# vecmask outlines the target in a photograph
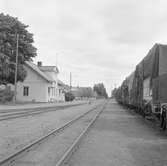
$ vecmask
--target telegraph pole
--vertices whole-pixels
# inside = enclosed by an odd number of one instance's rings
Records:
[[[15,87],[14,94],[14,102],[16,103],[17,87],[17,77],[18,63],[18,46],[19,34],[17,34],[16,37],[16,55],[15,68],[15,78],[14,83]]]
[[[72,84],[72,75],[70,71],[70,90],[71,92]]]

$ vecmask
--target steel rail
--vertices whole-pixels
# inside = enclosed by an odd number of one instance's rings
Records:
[[[62,131],[67,127],[71,125],[75,122],[77,121],[86,115],[99,107],[99,105],[98,105],[92,108],[88,111],[83,114],[78,116],[78,117],[71,120],[60,127],[52,131],[46,135],[41,137],[32,143],[31,143],[28,145],[27,145],[21,149],[14,153],[9,156],[1,161],[0,162],[0,166],[12,163],[14,160],[15,162],[16,157],[20,157],[18,156],[22,154],[25,152],[25,153],[27,152],[34,147],[36,147],[34,146],[42,143],[42,141],[48,140],[46,139],[53,135],[57,134],[61,131]]]
[[[80,142],[83,138],[90,128],[95,122],[99,116],[103,111],[105,108],[105,104],[102,109],[97,113],[88,125],[83,131],[75,140],[73,143],[67,150],[64,154],[59,160],[56,164],[55,166],[62,166],[66,164],[67,164],[67,163],[69,159],[75,151],[79,145]]]
[[[34,115],[48,112],[51,112],[63,109],[69,108],[75,106],[81,105],[83,104],[78,104],[76,105],[64,106],[54,107],[56,108],[52,107],[42,108],[39,110],[39,108],[37,109],[33,109],[35,110],[30,109],[26,111],[22,112],[24,111],[19,112],[9,113],[10,112],[4,113],[0,113],[0,121],[8,120],[10,119],[14,119],[22,117]]]

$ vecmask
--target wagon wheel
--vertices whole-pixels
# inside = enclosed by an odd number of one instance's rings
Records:
[[[163,109],[161,117],[161,125],[160,126],[162,130],[166,130],[166,110]]]
[[[142,110],[142,115],[144,119],[146,115],[145,113],[147,110],[147,109],[145,106]]]
[[[166,116],[167,112],[165,109],[164,115],[163,119],[164,117],[162,129],[165,130],[166,130],[166,126],[167,120],[166,121],[167,114]]]

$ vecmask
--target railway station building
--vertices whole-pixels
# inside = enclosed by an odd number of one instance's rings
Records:
[[[18,82],[17,85],[17,101],[24,102],[56,102],[65,101],[65,94],[64,94],[60,84],[62,82],[58,80],[58,76],[59,72],[58,68],[55,66],[42,66],[42,62],[38,62],[38,64],[37,65],[31,62],[25,62],[25,70],[27,71],[27,75],[24,81],[22,82]]]

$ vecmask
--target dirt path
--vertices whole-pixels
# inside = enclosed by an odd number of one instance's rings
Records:
[[[143,119],[138,115],[134,113],[128,112],[112,101],[110,101],[106,109],[101,115],[88,134],[82,142],[79,149],[74,154],[71,158],[68,163],[69,166],[167,166],[167,135],[153,128]]]

